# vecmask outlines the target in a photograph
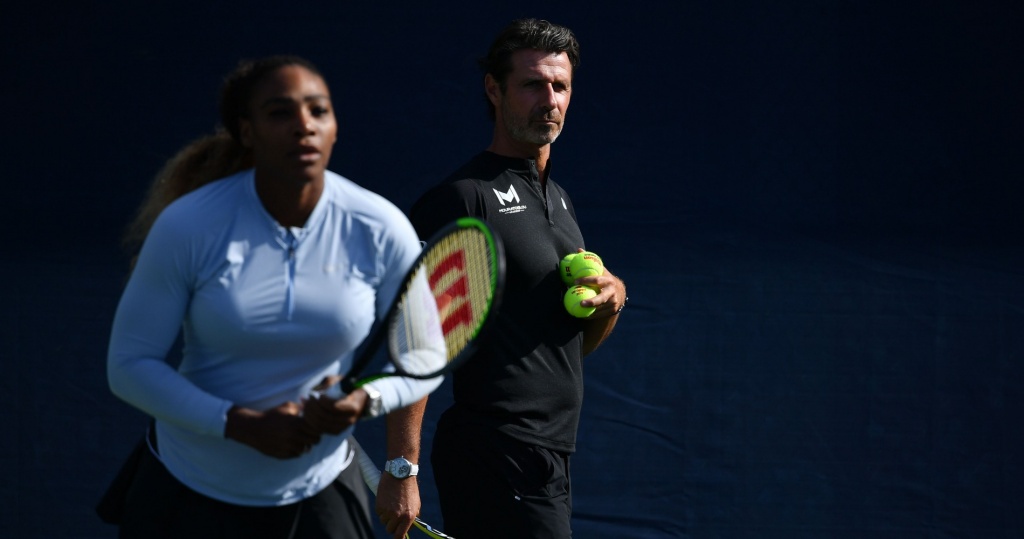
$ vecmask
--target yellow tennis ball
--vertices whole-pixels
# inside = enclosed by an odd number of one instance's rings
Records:
[[[601,259],[597,254],[588,251],[577,254],[570,262],[569,268],[572,279],[574,280],[582,277],[603,275],[604,269]]]
[[[578,285],[569,288],[564,296],[564,304],[567,311],[573,316],[579,318],[585,318],[591,315],[595,311],[595,307],[585,307],[580,305],[580,302],[585,299],[591,299],[597,295],[598,291],[589,286],[582,285]]]
[[[571,253],[562,258],[559,264],[559,274],[564,283],[568,285],[573,283],[574,279],[571,272],[570,267],[572,260],[576,258],[579,253]]]

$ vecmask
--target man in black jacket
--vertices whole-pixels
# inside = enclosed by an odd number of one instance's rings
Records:
[[[583,305],[597,307],[587,319],[574,318],[564,310],[562,297],[566,289],[558,270],[559,260],[586,247],[567,191],[551,179],[550,148],[563,126],[572,91],[573,76],[579,61],[579,46],[571,30],[539,19],[515,20],[497,38],[481,63],[485,91],[495,124],[491,145],[418,200],[409,215],[421,238],[427,238],[445,224],[461,216],[475,216],[488,222],[504,243],[507,263],[506,286],[500,311],[476,355],[453,375],[454,405],[443,413],[433,440],[432,460],[446,531],[456,537],[570,538],[571,500],[568,457],[574,450],[583,394],[582,359],[609,335],[627,298],[624,283],[606,270],[603,276],[581,278],[578,282],[600,288],[600,293]]]

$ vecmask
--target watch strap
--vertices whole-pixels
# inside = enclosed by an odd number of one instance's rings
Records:
[[[369,384],[364,384],[361,387],[367,395],[368,399],[363,409],[362,418],[375,418],[382,414],[382,394],[375,388]]]

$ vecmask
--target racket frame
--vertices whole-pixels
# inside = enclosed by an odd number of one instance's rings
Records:
[[[474,217],[461,217],[439,230],[429,239],[403,279],[402,286],[397,292],[383,318],[371,328],[371,332],[362,345],[348,372],[340,381],[340,388],[346,394],[363,385],[388,376],[401,376],[417,379],[430,379],[448,372],[458,366],[473,353],[480,338],[490,326],[502,298],[505,274],[505,264],[504,249],[502,243],[494,231],[483,221]],[[487,244],[490,261],[493,268],[490,277],[491,298],[473,335],[466,346],[441,369],[433,373],[419,374],[403,372],[388,349],[389,362],[396,366],[396,373],[381,373],[361,379],[356,378],[369,364],[379,351],[382,342],[386,337],[390,320],[395,315],[406,291],[412,284],[417,273],[425,263],[433,248],[450,235],[467,228],[474,228],[480,231]]]

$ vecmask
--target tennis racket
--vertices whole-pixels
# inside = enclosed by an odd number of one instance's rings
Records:
[[[427,379],[442,375],[456,368],[470,356],[499,304],[504,283],[505,262],[503,249],[499,239],[485,222],[466,216],[457,220],[436,233],[427,243],[406,277],[385,317],[371,332],[348,374],[325,393],[336,398],[335,388],[346,394],[367,383],[389,376],[403,376],[418,379]],[[392,370],[361,379],[357,379],[385,342]],[[443,336],[444,350],[440,350],[438,332]]]
[[[381,476],[381,472],[372,460],[360,446],[356,452],[359,466],[365,482],[372,492],[376,495],[378,486]],[[456,539],[434,528],[417,517],[413,521],[413,525],[429,537],[436,539]]]

